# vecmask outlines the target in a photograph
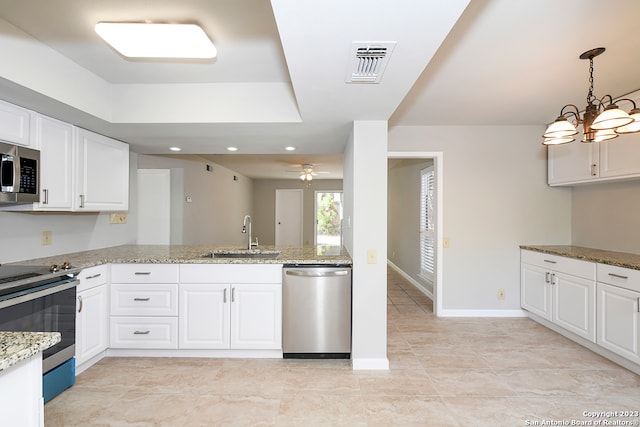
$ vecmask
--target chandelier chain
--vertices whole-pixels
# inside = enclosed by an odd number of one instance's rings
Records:
[[[594,95],[593,96],[594,84],[594,77],[593,79],[594,68],[593,63],[594,65],[593,57],[588,58],[590,62],[589,71],[589,90],[587,98],[587,104],[592,104],[596,99]]]

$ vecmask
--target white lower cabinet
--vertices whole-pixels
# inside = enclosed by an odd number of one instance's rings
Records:
[[[181,265],[180,275],[179,348],[192,349],[280,349],[282,340],[281,334],[282,324],[282,292],[281,279],[282,265],[197,265]],[[228,283],[229,279],[243,283]]]
[[[640,363],[640,271],[627,269],[608,265],[598,264],[598,273],[597,294],[598,300],[597,311],[598,325],[597,344],[635,363]]]
[[[76,366],[78,367],[104,352],[109,347],[109,303],[107,265],[85,269],[79,275],[79,283],[77,291],[76,338]]]
[[[111,275],[112,281],[111,288],[110,347],[116,349],[176,349],[178,345],[178,286],[176,282],[178,275],[178,265],[172,264],[114,264],[111,268]]]
[[[595,265],[589,262],[524,250],[521,253],[521,307],[526,310],[575,334],[592,342],[596,342],[596,318]]]

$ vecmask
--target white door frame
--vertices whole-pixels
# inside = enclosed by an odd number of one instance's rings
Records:
[[[433,159],[436,181],[436,241],[435,250],[436,262],[435,283],[433,287],[434,303],[434,313],[437,317],[442,312],[443,278],[443,261],[444,257],[443,244],[443,152],[400,152],[394,151],[386,153],[389,159],[394,158],[398,159],[407,158],[418,158]]]

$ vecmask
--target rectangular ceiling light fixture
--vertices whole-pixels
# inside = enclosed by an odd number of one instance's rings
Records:
[[[188,59],[211,59],[216,57],[217,51],[210,39],[198,25],[192,24],[151,23],[113,22],[100,22],[95,25],[95,32],[123,56],[133,58],[165,58]]]

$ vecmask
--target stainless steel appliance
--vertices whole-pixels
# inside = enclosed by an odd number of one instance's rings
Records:
[[[4,142],[0,142],[0,203],[31,203],[39,201],[39,171],[40,151],[24,147],[14,145]]]
[[[50,266],[6,265],[0,266],[0,331],[61,332],[61,342],[43,352],[43,395],[46,402],[73,384],[75,379],[75,319],[77,274],[81,270],[64,263],[60,268],[56,265]]]
[[[317,265],[307,266],[299,265],[295,266],[285,265],[283,269],[283,357],[288,358],[349,358],[351,351],[351,305],[352,295],[351,268],[347,266],[335,266]]]

